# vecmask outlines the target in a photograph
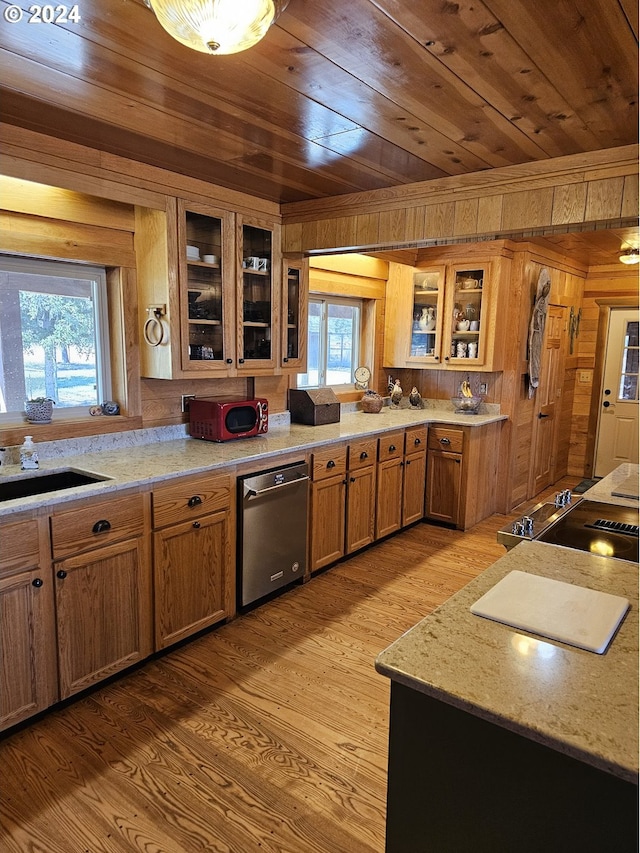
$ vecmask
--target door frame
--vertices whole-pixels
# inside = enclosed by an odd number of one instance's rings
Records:
[[[631,296],[604,298],[594,300],[599,308],[594,369],[587,434],[585,463],[584,472],[586,477],[592,477],[595,465],[596,442],[604,373],[605,355],[611,309],[624,308],[632,310],[640,308],[640,299]]]

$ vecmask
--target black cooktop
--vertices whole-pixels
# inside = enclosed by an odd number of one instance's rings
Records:
[[[536,538],[541,541],[589,552],[593,554],[638,562],[639,556],[639,537],[638,533],[639,513],[635,508],[587,500],[581,500],[545,530]]]

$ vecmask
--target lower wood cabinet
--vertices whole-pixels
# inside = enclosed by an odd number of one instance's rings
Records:
[[[51,529],[56,609],[60,698],[66,698],[146,658],[152,651],[151,602],[151,571],[148,532],[149,526],[148,495],[136,494],[67,509],[51,516]]]
[[[425,482],[427,451],[427,426],[406,429],[405,436],[403,478],[402,513],[402,527],[406,526],[420,520],[424,517],[425,501]]]
[[[309,566],[312,573],[340,559],[345,553],[345,534],[346,480],[347,450],[346,446],[337,445],[314,452],[311,457],[310,522],[310,549]]]
[[[426,487],[426,516],[434,520],[458,526],[461,518],[460,507],[460,501],[462,478],[462,454],[436,450],[429,450],[428,455]]]
[[[350,554],[372,543],[375,538],[375,522],[377,441],[375,438],[351,442],[348,448],[348,473],[346,487],[346,514],[345,553]]]
[[[386,536],[424,517],[425,491],[425,476],[427,441],[427,429],[425,425],[400,432],[392,432],[380,437],[378,452],[379,457],[378,472],[376,519],[376,539]]]
[[[154,490],[153,497],[154,532],[153,537],[155,605],[155,648],[161,649],[171,645],[234,614],[234,587],[231,554],[231,480],[229,475],[206,474],[173,481]]]
[[[55,618],[47,517],[28,519],[0,524],[0,656],[2,660],[0,672],[0,730],[10,727],[45,709],[58,699],[58,683],[55,636]]]

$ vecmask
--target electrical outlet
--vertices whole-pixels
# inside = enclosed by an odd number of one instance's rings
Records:
[[[487,391],[487,383],[480,383],[479,388],[479,393],[482,395],[486,395]]]
[[[181,395],[181,409],[183,413],[188,412],[189,410],[189,401],[195,398],[195,394],[189,395]]]

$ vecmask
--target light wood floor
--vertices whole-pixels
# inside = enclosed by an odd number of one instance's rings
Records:
[[[0,741],[0,849],[6,853],[110,853],[116,851],[155,853],[195,853],[199,851],[295,853],[382,853],[384,843],[389,682],[374,671],[374,658],[386,646],[505,553],[494,537],[507,518],[495,515],[466,534],[421,523],[336,566],[273,601],[65,707]]]

